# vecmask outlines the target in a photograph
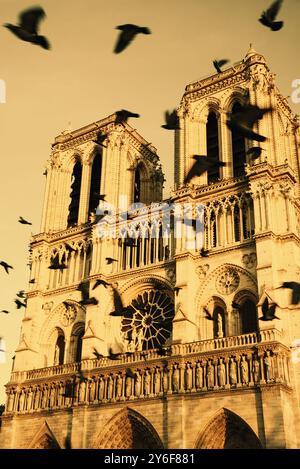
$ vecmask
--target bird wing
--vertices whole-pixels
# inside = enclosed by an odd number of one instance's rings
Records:
[[[21,28],[32,34],[38,34],[38,29],[40,21],[46,17],[45,11],[40,7],[34,7],[36,8],[31,8],[22,12],[20,15],[19,20],[19,24]]]
[[[235,114],[232,117],[238,122],[242,125],[246,126],[251,128],[255,122],[263,118],[264,114],[271,111],[271,108],[261,109],[257,106],[253,105],[249,105],[244,107],[242,111]]]
[[[293,288],[292,299],[292,303],[293,305],[297,305],[300,301],[300,285],[298,284],[296,284]]]
[[[268,298],[265,298],[265,299],[262,305],[262,311],[263,315],[266,315],[268,313],[269,307],[269,303]]]
[[[123,29],[121,33],[119,35],[114,51],[115,53],[119,53],[126,49],[130,43],[131,43],[134,38],[136,34],[136,31],[132,29]],[[120,27],[116,28],[120,30]]]
[[[219,66],[220,67],[221,67],[227,64],[229,61],[228,59],[224,59],[217,61]]]
[[[78,291],[79,290],[81,291],[83,300],[85,300],[89,299],[89,283],[87,282],[81,282],[78,287]]]
[[[265,13],[269,20],[270,19],[271,21],[275,20],[276,17],[282,5],[283,1],[284,0],[275,0],[271,5],[266,11]]]

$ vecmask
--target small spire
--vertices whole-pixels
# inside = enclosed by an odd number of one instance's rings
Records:
[[[253,45],[254,44],[250,43],[248,52],[247,53],[245,57],[245,59],[247,59],[252,56],[257,54],[257,53],[253,47]]]
[[[72,128],[71,121],[69,121],[67,126],[65,130],[62,131],[63,136],[65,134],[71,133],[72,132]]]

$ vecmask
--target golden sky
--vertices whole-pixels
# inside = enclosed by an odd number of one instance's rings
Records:
[[[1,297],[0,308],[12,311],[9,315],[0,314],[0,336],[5,338],[7,350],[6,364],[0,364],[0,403],[4,403],[5,396],[3,386],[9,379],[11,360],[19,340],[21,321],[25,311],[15,309],[14,300],[17,290],[26,289],[29,274],[27,265],[27,247],[31,232],[39,233],[45,181],[42,173],[50,152],[50,145],[54,138],[70,124],[75,129],[102,118],[122,108],[140,113],[141,118],[129,121],[145,138],[157,147],[167,178],[165,189],[166,196],[173,181],[173,134],[162,129],[164,111],[178,106],[186,85],[213,72],[212,59],[228,58],[233,63],[242,60],[252,42],[255,49],[266,57],[268,64],[277,77],[276,81],[284,96],[292,95],[291,82],[300,77],[299,54],[299,30],[300,0],[285,0],[278,19],[286,21],[284,28],[278,32],[272,32],[257,21],[262,11],[268,7],[272,0],[112,0],[44,0],[39,3],[46,11],[47,17],[41,26],[41,33],[47,36],[53,48],[49,51],[19,40],[5,28],[0,27],[0,79],[5,80],[7,89],[6,104],[0,104],[0,154],[1,162],[0,185],[0,257],[15,267],[9,276],[0,270]],[[118,33],[114,27],[127,22],[151,28],[152,36],[141,35],[123,53],[116,55],[112,53]],[[0,23],[15,23],[19,12],[36,4],[21,0],[0,0]],[[32,221],[33,227],[20,225],[17,221],[20,215]],[[300,113],[300,104],[291,106],[296,113]]]

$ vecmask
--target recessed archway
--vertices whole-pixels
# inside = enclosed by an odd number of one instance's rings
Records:
[[[150,423],[144,417],[134,410],[128,408],[117,413],[106,425],[94,443],[93,448],[102,449],[160,449],[164,447],[156,431]]]
[[[226,408],[223,408],[208,422],[198,436],[195,448],[200,449],[263,449],[260,440],[248,424],[239,416]]]

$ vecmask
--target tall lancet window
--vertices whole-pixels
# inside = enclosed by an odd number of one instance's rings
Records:
[[[102,161],[102,157],[99,153],[97,154],[96,154],[93,161],[91,179],[90,191],[89,202],[89,214],[96,211],[97,208],[99,203],[100,188],[101,178]]]
[[[233,177],[237,177],[245,174],[245,170],[244,166],[246,162],[246,158],[245,141],[244,137],[238,132],[236,130],[232,130],[232,148],[233,170]],[[233,105],[232,112],[233,114],[239,112],[242,108],[238,102]]]
[[[58,332],[58,335],[55,347],[54,356],[54,366],[57,365],[61,365],[64,363],[65,347],[65,338],[63,333],[60,329]]]
[[[135,171],[134,180],[134,203],[142,202],[141,201],[141,171],[139,166],[138,166]]]
[[[218,120],[216,115],[214,112],[210,112],[208,116],[206,127],[207,151],[207,156],[212,159],[219,160],[219,147],[218,124]],[[215,167],[208,170],[208,183],[212,183],[217,181],[220,177],[220,168]]]
[[[79,209],[80,199],[81,186],[82,176],[82,166],[80,162],[81,161],[77,161],[73,169],[71,187],[71,194],[70,192],[71,202],[69,208],[68,223],[68,227],[76,225],[78,222]]]

